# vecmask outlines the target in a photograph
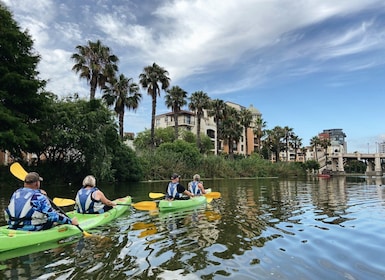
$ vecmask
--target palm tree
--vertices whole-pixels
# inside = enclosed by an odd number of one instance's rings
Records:
[[[80,74],[80,78],[85,78],[90,85],[90,100],[95,99],[95,93],[97,87],[103,88],[108,81],[113,78],[118,70],[117,64],[118,60],[117,56],[111,54],[110,49],[102,44],[100,40],[98,40],[95,42],[88,41],[88,45],[83,46],[81,45],[76,46],[78,53],[74,53],[71,57],[76,63],[73,67],[72,70]]]
[[[248,135],[247,130],[250,126],[251,123],[253,119],[253,116],[251,111],[247,109],[243,108],[242,108],[240,112],[240,124],[244,127],[245,141],[245,146],[246,150],[245,154],[247,157],[248,153]]]
[[[175,139],[178,139],[178,117],[180,110],[181,112],[181,107],[185,106],[187,103],[186,99],[187,97],[187,92],[178,86],[173,86],[171,89],[167,90],[167,94],[165,96],[165,104],[167,108],[171,108],[173,113],[174,113],[174,117],[175,127],[174,125],[175,133]]]
[[[284,145],[281,140],[285,138],[285,131],[282,127],[278,126],[276,126],[271,130],[267,130],[267,135],[266,144],[270,151],[275,153],[275,160],[277,163],[280,159],[279,155]]]
[[[286,159],[287,163],[289,160],[289,143],[294,134],[293,133],[293,128],[288,128],[290,127],[286,126],[283,128],[285,141]]]
[[[104,98],[109,106],[114,105],[114,111],[118,114],[119,122],[119,134],[122,140],[123,139],[124,115],[126,106],[130,110],[136,110],[142,98],[142,96],[139,90],[139,86],[135,83],[132,82],[132,78],[126,78],[122,73],[117,80],[115,77],[111,82],[109,87],[104,87],[104,91],[103,100]]]
[[[223,118],[222,125],[220,126],[223,139],[226,139],[228,144],[229,152],[230,157],[233,158],[234,150],[233,145],[238,143],[242,135],[243,129],[242,125],[240,123],[240,113],[235,108],[228,106],[226,106],[224,111],[223,112]]]
[[[298,154],[298,149],[300,149],[302,145],[302,139],[298,137],[300,136],[294,135],[292,138],[292,139],[291,143],[293,148],[295,152],[295,162],[299,161],[298,160],[297,156]]]
[[[216,125],[216,153],[218,156],[219,152],[219,145],[221,136],[220,133],[220,124],[223,118],[224,111],[227,105],[225,104],[223,100],[217,99],[213,100],[212,99],[210,106],[210,110],[208,111],[208,115],[212,117],[214,117]]]
[[[206,93],[202,91],[198,91],[193,93],[192,92],[190,99],[189,108],[191,111],[195,111],[195,113],[197,117],[197,146],[200,150],[201,148],[201,138],[200,134],[201,126],[201,120],[203,116],[204,112],[204,109],[209,109],[210,107],[210,99]]]
[[[310,143],[311,146],[315,152],[315,158],[317,162],[318,160],[317,152],[318,146],[319,144],[320,146],[320,140],[318,136],[313,136],[315,137],[311,138]]]
[[[265,129],[267,125],[266,121],[263,120],[262,117],[257,117],[256,121],[255,119],[254,134],[256,137],[257,138],[258,152],[261,153],[262,143],[261,139],[266,133]]]
[[[163,68],[158,65],[154,61],[153,65],[150,65],[144,68],[143,72],[139,75],[140,83],[144,89],[147,89],[147,93],[152,97],[152,109],[151,132],[151,144],[153,148],[154,146],[155,124],[155,120],[157,100],[157,96],[161,96],[160,95],[161,90],[166,90],[169,86],[170,82],[170,78],[168,77],[169,73]]]

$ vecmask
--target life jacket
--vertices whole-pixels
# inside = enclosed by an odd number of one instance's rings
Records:
[[[168,184],[167,193],[167,194],[169,198],[173,198],[177,199],[182,197],[182,195],[181,194],[177,192],[177,187],[178,183],[177,182],[175,183],[171,182]]]
[[[31,201],[35,194],[41,194],[39,190],[34,190],[27,188],[20,188],[14,192],[11,198],[8,206],[5,210],[6,218],[8,221],[9,228],[16,229],[21,229],[32,230],[44,225],[48,220],[47,215],[35,210],[32,205]]]
[[[199,181],[193,181],[189,183],[189,191],[195,195],[200,195],[202,194],[200,188],[198,187]]]
[[[78,213],[87,214],[102,213],[104,212],[103,208],[104,204],[98,200],[95,200],[92,196],[93,193],[99,189],[95,187],[94,187],[90,189],[87,189],[83,187],[78,191],[75,201],[76,199],[76,205],[75,207]]]

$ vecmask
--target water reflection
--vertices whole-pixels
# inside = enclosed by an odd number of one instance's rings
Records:
[[[385,208],[383,178],[338,177],[330,179],[313,178],[307,181],[270,179],[230,180],[206,181],[204,185],[222,193],[221,199],[214,200],[207,206],[167,213],[151,212],[133,210],[109,225],[98,228],[96,234],[107,239],[95,239],[81,238],[56,249],[48,248],[44,251],[0,261],[0,279],[26,279],[31,274],[33,278],[48,279],[211,279],[383,279],[385,275],[382,260],[385,251],[380,244],[385,243],[384,230]],[[142,182],[138,188],[132,185],[115,187],[118,194],[110,197],[132,194],[135,202],[148,199],[148,192],[163,190],[163,183],[146,185]]]

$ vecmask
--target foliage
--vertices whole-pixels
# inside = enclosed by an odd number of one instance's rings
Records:
[[[367,167],[365,163],[363,161],[355,160],[348,160],[345,166],[344,167],[345,172],[348,173],[358,173],[362,174],[365,173]]]
[[[157,147],[163,143],[173,142],[175,140],[174,135],[175,137],[174,132],[172,127],[169,127],[165,128],[159,128],[155,129],[155,133],[154,138],[155,147]],[[134,145],[135,147],[139,152],[148,149],[151,145],[151,132],[150,130],[147,130],[140,132],[134,140]]]
[[[27,31],[21,32],[17,23],[13,20],[12,15],[6,7],[0,3],[0,93],[0,121],[1,125],[0,132],[0,150],[4,151],[8,150],[15,156],[21,156],[21,151],[29,151],[30,146],[34,146],[38,145],[40,132],[35,124],[39,123],[42,116],[45,112],[45,102],[46,94],[42,90],[46,82],[38,78],[37,65],[40,60],[40,56],[35,53],[33,49],[33,41]]]
[[[72,69],[74,71],[80,75],[80,78],[85,78],[90,85],[90,100],[95,99],[95,94],[97,87],[104,88],[107,82],[111,81],[115,77],[115,73],[119,70],[118,69],[117,63],[119,59],[115,55],[111,54],[109,47],[103,45],[101,41],[97,40],[96,42],[88,41],[87,45],[80,45],[76,46],[77,52],[70,57],[76,62]]]
[[[314,171],[319,170],[320,166],[319,162],[315,160],[309,160],[305,162],[304,167],[307,170],[311,172],[316,172]]]

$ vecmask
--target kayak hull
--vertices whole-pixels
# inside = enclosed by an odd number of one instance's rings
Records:
[[[39,231],[31,231],[13,230],[9,229],[5,226],[0,227],[0,252],[2,252],[10,250],[48,242],[55,242],[72,236],[81,234],[81,231],[75,226],[66,224],[64,225],[59,225],[47,230]],[[108,223],[122,215],[129,207],[119,205],[108,211],[101,214],[80,214],[75,211],[71,211],[66,213],[70,218],[76,217],[79,222],[79,226],[85,231]],[[115,203],[131,204],[131,196],[124,197],[114,200]]]
[[[181,209],[188,208],[204,204],[208,201],[207,200],[205,196],[196,196],[187,200],[168,200],[164,199],[159,201],[159,205],[158,206],[160,211],[171,211]]]

